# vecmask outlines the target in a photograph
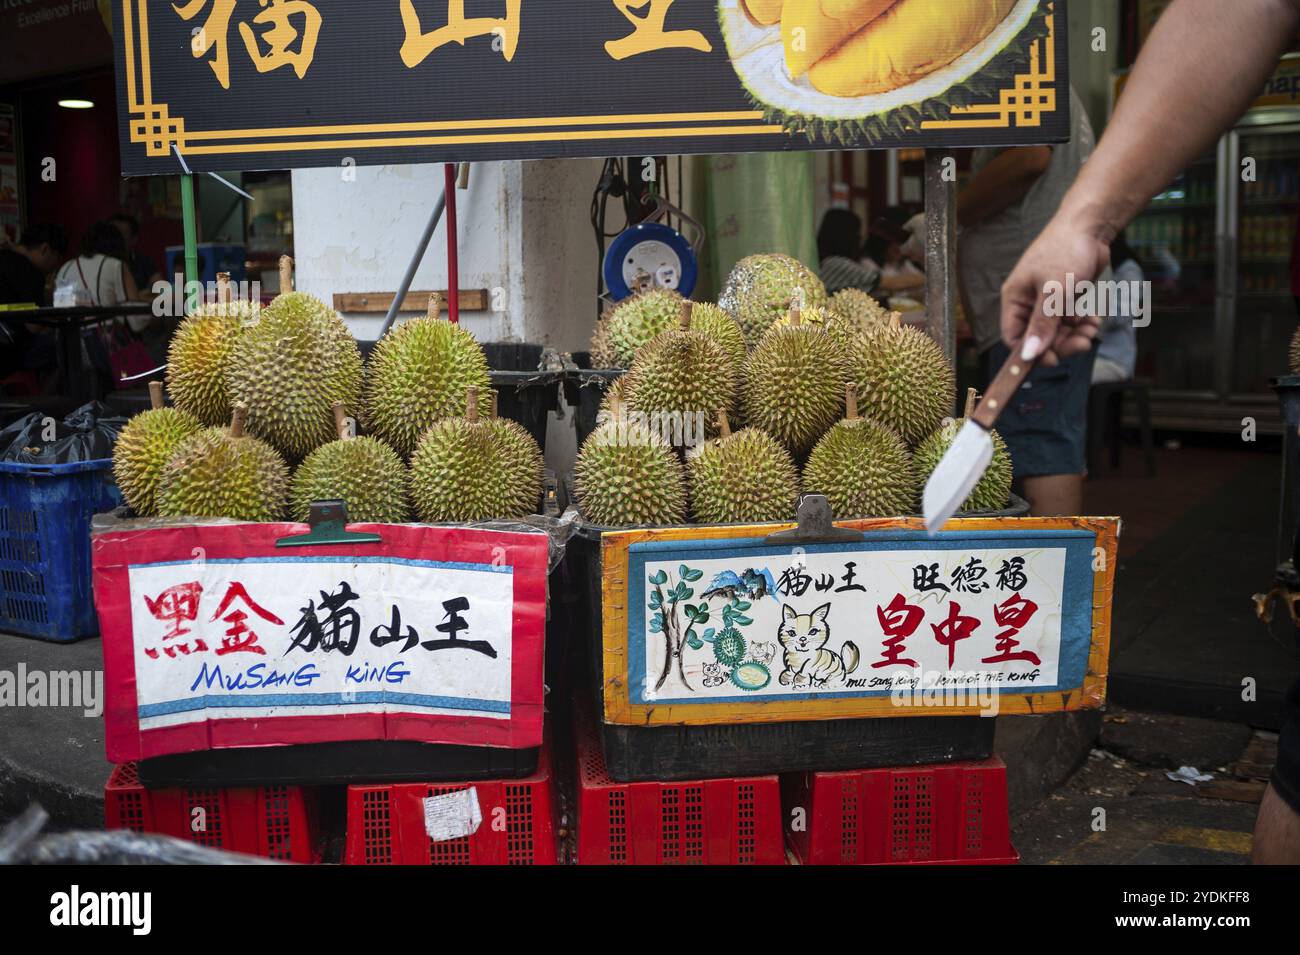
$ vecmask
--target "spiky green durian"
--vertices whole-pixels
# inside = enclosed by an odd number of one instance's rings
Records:
[[[953,120],[955,108],[993,100],[1029,67],[1031,46],[1048,34],[1049,4],[1029,0],[786,0],[780,24],[756,23],[742,8],[743,0],[723,0],[719,5],[723,35],[735,69],[753,103],[765,112],[766,120],[815,142],[870,143],[920,133],[923,122]]]
[[[306,522],[313,502],[331,500],[344,500],[350,522],[377,523],[402,523],[410,517],[407,467],[393,449],[380,440],[372,437],[355,437],[343,416],[343,405],[336,406],[339,439],[313,451],[295,471],[290,492],[290,516],[295,521]]]
[[[363,364],[359,348],[341,317],[318,299],[304,293],[288,291],[260,312],[256,321],[244,326],[231,351],[226,379],[230,400],[249,406],[248,430],[296,462],[334,437],[332,406],[338,401],[355,408],[360,400],[363,377]]]
[[[608,383],[601,403],[598,411],[609,413],[614,407],[621,405],[627,407],[627,376],[624,375]]]
[[[930,434],[945,417],[951,415],[955,400],[955,375],[940,347],[923,331],[900,324],[895,313],[890,324],[870,329],[850,349],[851,376],[858,388],[863,415],[890,427],[913,447]]]
[[[225,300],[224,290],[229,286],[223,282],[218,301],[208,303],[189,315],[179,324],[168,350],[167,385],[176,407],[188,413],[205,426],[217,426],[230,421],[232,408],[227,385],[229,361],[243,327],[256,321],[260,312],[260,303],[244,300]]]
[[[440,318],[440,306],[436,300],[430,304],[428,316],[396,326],[376,346],[369,363],[366,394],[365,421],[368,429],[404,456],[411,455],[424,432],[443,418],[463,416],[466,411],[466,394],[471,387],[486,395],[491,385],[488,365],[483,349],[465,328]]]
[[[792,310],[775,320],[769,328],[784,327],[796,324],[795,319],[796,313],[798,316],[798,323],[821,330],[826,331],[830,324],[838,319],[827,307],[817,306],[796,311]]]
[[[594,431],[580,449],[575,466],[575,488],[580,514],[590,523],[602,526],[663,525],[684,523],[686,516],[686,484],[682,466],[669,444],[650,428],[625,417],[621,406],[615,406],[610,419]]]
[[[468,393],[465,417],[444,418],[424,433],[410,461],[410,497],[418,519],[427,523],[466,522],[515,519],[536,512],[542,490],[544,465],[541,451],[529,433],[515,422],[503,419],[479,417],[477,389],[471,388]]]
[[[781,442],[797,457],[803,455],[837,419],[843,406],[843,385],[848,368],[842,349],[820,329],[800,323],[773,328],[765,335],[751,354],[744,373],[743,406],[748,423],[765,431]]]
[[[807,492],[826,494],[836,519],[844,519],[903,516],[915,512],[918,487],[911,455],[904,441],[884,424],[857,417],[855,403],[850,397],[848,416],[829,430],[812,451],[803,472],[803,485]]]
[[[830,311],[848,327],[857,329],[886,324],[889,320],[889,312],[871,295],[857,288],[845,288],[836,293],[831,299],[829,306]]]
[[[817,275],[797,260],[787,255],[773,253],[748,256],[737,263],[728,277],[717,303],[738,322],[752,348],[770,326],[796,306],[806,310],[826,305],[827,299],[825,286]]]
[[[178,445],[184,440],[200,431],[202,426],[194,417],[179,409],[162,407],[162,385],[155,382],[149,387],[153,398],[153,408],[135,416],[120,433],[114,446],[113,463],[114,478],[127,504],[141,517],[151,517],[157,513],[156,494],[162,473]]]
[[[640,350],[627,376],[623,392],[630,410],[653,416],[680,415],[684,429],[688,422],[700,422],[705,434],[716,433],[718,411],[730,411],[736,400],[736,371],[726,350],[721,344],[693,327],[693,309],[690,303],[684,303],[681,310],[681,328],[660,335]]]
[[[691,316],[691,327],[718,342],[726,351],[734,368],[739,370],[748,356],[748,345],[743,331],[735,320],[726,311],[716,304],[706,303],[698,303],[693,306]]]
[[[747,644],[741,631],[733,627],[726,627],[716,635],[713,644],[715,658],[719,663],[732,668],[744,660],[747,650]]]
[[[605,369],[619,367],[616,353],[610,336],[608,322],[603,318],[596,323],[589,351],[592,369]]]
[[[613,305],[606,312],[602,320],[608,340],[609,353],[615,363],[610,367],[629,368],[640,349],[663,332],[676,328],[685,298],[674,290],[657,288],[636,294]],[[593,340],[593,353],[598,343]]]
[[[990,432],[994,449],[992,460],[982,477],[959,510],[964,511],[994,511],[1006,509],[1009,501],[1013,476],[1012,459],[1004,441],[995,429]],[[921,443],[913,456],[919,485],[923,487],[959,433],[967,418],[946,421]]]
[[[789,453],[783,445],[765,432],[753,427],[709,441],[687,454],[687,468],[691,507],[697,521],[703,524],[747,523],[788,520],[793,517],[798,497],[798,474]]]
[[[157,496],[158,514],[164,517],[226,518],[254,522],[271,522],[283,519],[289,478],[288,467],[279,452],[265,442],[244,432],[244,409],[237,405],[233,426],[207,428],[183,440],[176,448],[161,477]]]

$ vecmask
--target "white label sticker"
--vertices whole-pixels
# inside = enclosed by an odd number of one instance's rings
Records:
[[[482,823],[482,817],[476,787],[442,795],[427,797],[424,801],[424,816],[426,832],[431,840],[438,842],[453,840],[474,834]]]

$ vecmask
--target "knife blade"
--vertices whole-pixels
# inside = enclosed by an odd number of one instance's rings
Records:
[[[985,472],[993,457],[993,445],[990,433],[999,416],[1041,358],[1025,361],[1014,351],[995,378],[976,410],[967,416],[965,423],[927,482],[923,496],[923,512],[928,535],[933,537],[959,509]]]

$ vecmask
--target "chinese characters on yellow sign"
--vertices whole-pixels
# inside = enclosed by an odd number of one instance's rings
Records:
[[[308,0],[257,0],[261,11],[238,25],[238,32],[252,64],[260,74],[289,66],[301,80],[312,65],[324,20],[317,6]],[[464,46],[469,39],[492,36],[492,46],[508,62],[513,60],[519,44],[523,0],[501,0],[503,17],[467,17],[465,0],[447,0],[446,23],[426,32],[413,0],[397,0],[405,38],[398,53],[407,68],[416,68],[442,46],[453,43]],[[664,49],[686,49],[712,53],[713,45],[697,30],[671,30],[666,23],[675,0],[609,0],[631,25],[632,33],[605,43],[606,53],[615,60]],[[206,10],[207,18],[193,29],[191,48],[194,58],[206,60],[223,88],[230,89],[229,33],[239,0],[191,0],[171,6],[184,21],[196,21]]]

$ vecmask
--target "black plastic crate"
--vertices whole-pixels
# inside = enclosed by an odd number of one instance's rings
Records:
[[[911,716],[702,726],[626,726],[600,723],[602,743],[611,778],[623,782],[759,775],[807,771],[835,771],[987,759],[993,752],[995,720],[978,716]],[[568,606],[572,615],[568,622],[572,639],[587,656],[586,670],[603,716],[602,591],[601,536],[606,529],[579,520],[566,552],[570,578],[586,597]],[[1010,509],[979,516],[1025,516],[1029,504],[1013,495]]]
[[[591,369],[589,353],[576,353],[572,356],[579,369],[566,372],[564,383],[566,404],[573,409],[577,443],[579,449],[597,426],[597,418],[608,387],[625,373],[625,369]]]
[[[349,741],[343,742],[196,751],[141,760],[138,764],[139,777],[146,787],[231,787],[284,785],[341,785],[375,783],[467,781],[528,777],[536,772],[541,748],[512,749],[430,744],[408,741]]]

